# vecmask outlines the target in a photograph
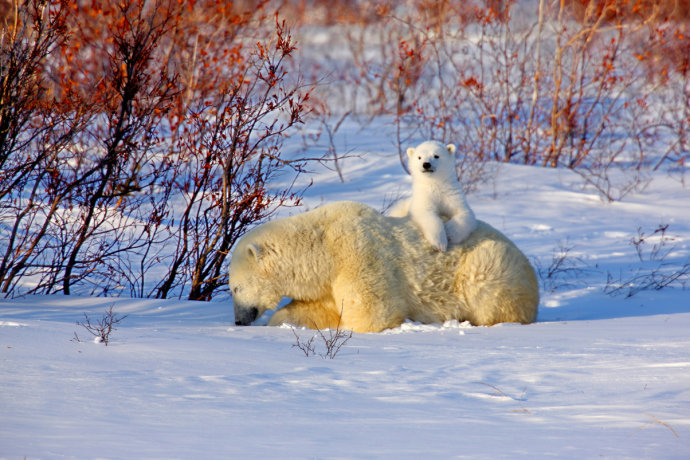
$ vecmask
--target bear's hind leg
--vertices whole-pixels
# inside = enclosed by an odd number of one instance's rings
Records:
[[[361,333],[379,332],[386,329],[399,326],[404,321],[406,308],[396,296],[390,293],[384,294],[386,291],[376,284],[368,286],[359,279],[349,281],[341,278],[334,285],[334,295],[338,316],[343,316],[339,328]]]
[[[335,312],[333,301],[301,301],[293,300],[284,307],[277,311],[271,318],[268,324],[270,326],[278,326],[282,324],[290,324],[299,327],[303,327],[315,329],[337,328],[340,317]]]

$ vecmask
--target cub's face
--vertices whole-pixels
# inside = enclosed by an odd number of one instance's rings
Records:
[[[265,252],[259,245],[252,243],[244,243],[241,239],[232,256],[229,268],[229,284],[233,298],[236,325],[248,325],[262,315],[266,310],[276,308],[282,297],[276,290],[281,286],[275,286],[276,282],[267,263]]]
[[[435,141],[427,141],[420,144],[415,148],[408,148],[407,152],[410,171],[412,175],[446,175],[452,172],[454,175],[454,155],[456,148],[452,143],[445,146],[439,142]]]

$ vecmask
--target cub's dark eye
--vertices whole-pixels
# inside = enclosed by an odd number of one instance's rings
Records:
[[[440,157],[438,155],[434,155],[434,158],[437,159]]]
[[[421,156],[419,156],[418,159],[421,160]]]

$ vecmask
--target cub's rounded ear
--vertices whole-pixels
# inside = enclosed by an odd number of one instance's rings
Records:
[[[448,144],[446,147],[449,153],[454,154],[456,151],[456,146],[453,144]]]
[[[261,248],[255,244],[252,243],[247,246],[246,250],[248,255],[252,257],[257,260],[260,258],[261,254]]]
[[[409,158],[412,158],[415,152],[415,148],[411,147],[407,149],[407,154]]]

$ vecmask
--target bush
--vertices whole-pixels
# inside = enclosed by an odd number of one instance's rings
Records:
[[[207,300],[228,288],[224,267],[232,244],[251,226],[271,216],[281,206],[299,204],[300,194],[289,185],[274,187],[272,182],[279,173],[300,174],[305,160],[288,156],[280,149],[285,138],[309,111],[309,91],[298,77],[289,74],[285,65],[296,47],[285,22],[265,12],[266,2],[230,5],[225,2],[179,2],[172,0],[142,0],[79,2],[37,0],[15,1],[3,21],[0,37],[0,253],[0,292],[7,296],[23,293],[72,293],[74,289],[95,295],[126,294],[133,296],[173,297]]]
[[[334,359],[341,349],[353,336],[353,332],[341,329],[340,324],[342,311],[335,329],[317,330],[307,341],[303,341],[297,333],[294,327],[291,328],[296,340],[292,347],[297,348],[303,352],[307,358],[316,354],[316,347],[314,341],[318,336],[326,350],[322,353],[317,353],[324,359]]]
[[[631,297],[642,291],[651,290],[659,290],[669,287],[680,287],[684,290],[690,281],[690,257],[683,260],[673,260],[676,255],[677,246],[673,244],[674,238],[666,233],[670,225],[660,224],[651,234],[647,234],[639,227],[636,235],[631,239],[630,243],[634,248],[638,259],[638,263],[631,265],[627,272],[622,272],[617,275],[607,272],[607,281],[603,291],[611,296],[623,294],[627,297]]]
[[[115,326],[128,316],[119,316],[113,312],[113,307],[111,306],[106,311],[104,315],[94,323],[93,323],[86,313],[83,314],[85,318],[83,322],[77,322],[77,326],[81,326],[94,336],[97,343],[102,343],[106,346],[109,345],[111,333],[116,330]],[[81,341],[75,331],[74,338],[77,342]]]
[[[684,169],[687,158],[690,86],[689,82],[687,14],[676,2],[654,1],[605,1],[473,2],[410,0],[404,3],[384,1],[371,6],[359,5],[359,26],[346,28],[345,46],[351,55],[346,65],[339,61],[329,63],[339,73],[327,91],[345,96],[337,105],[365,122],[377,115],[387,115],[395,122],[390,134],[394,136],[402,163],[404,150],[414,139],[431,138],[458,145],[458,175],[467,191],[489,176],[484,167],[489,160],[574,169],[605,201],[621,200],[629,193],[642,190],[648,181],[644,171],[665,163]],[[651,145],[660,156],[649,156]],[[652,104],[664,110],[649,110]],[[340,91],[333,91],[333,85],[340,85]]]

